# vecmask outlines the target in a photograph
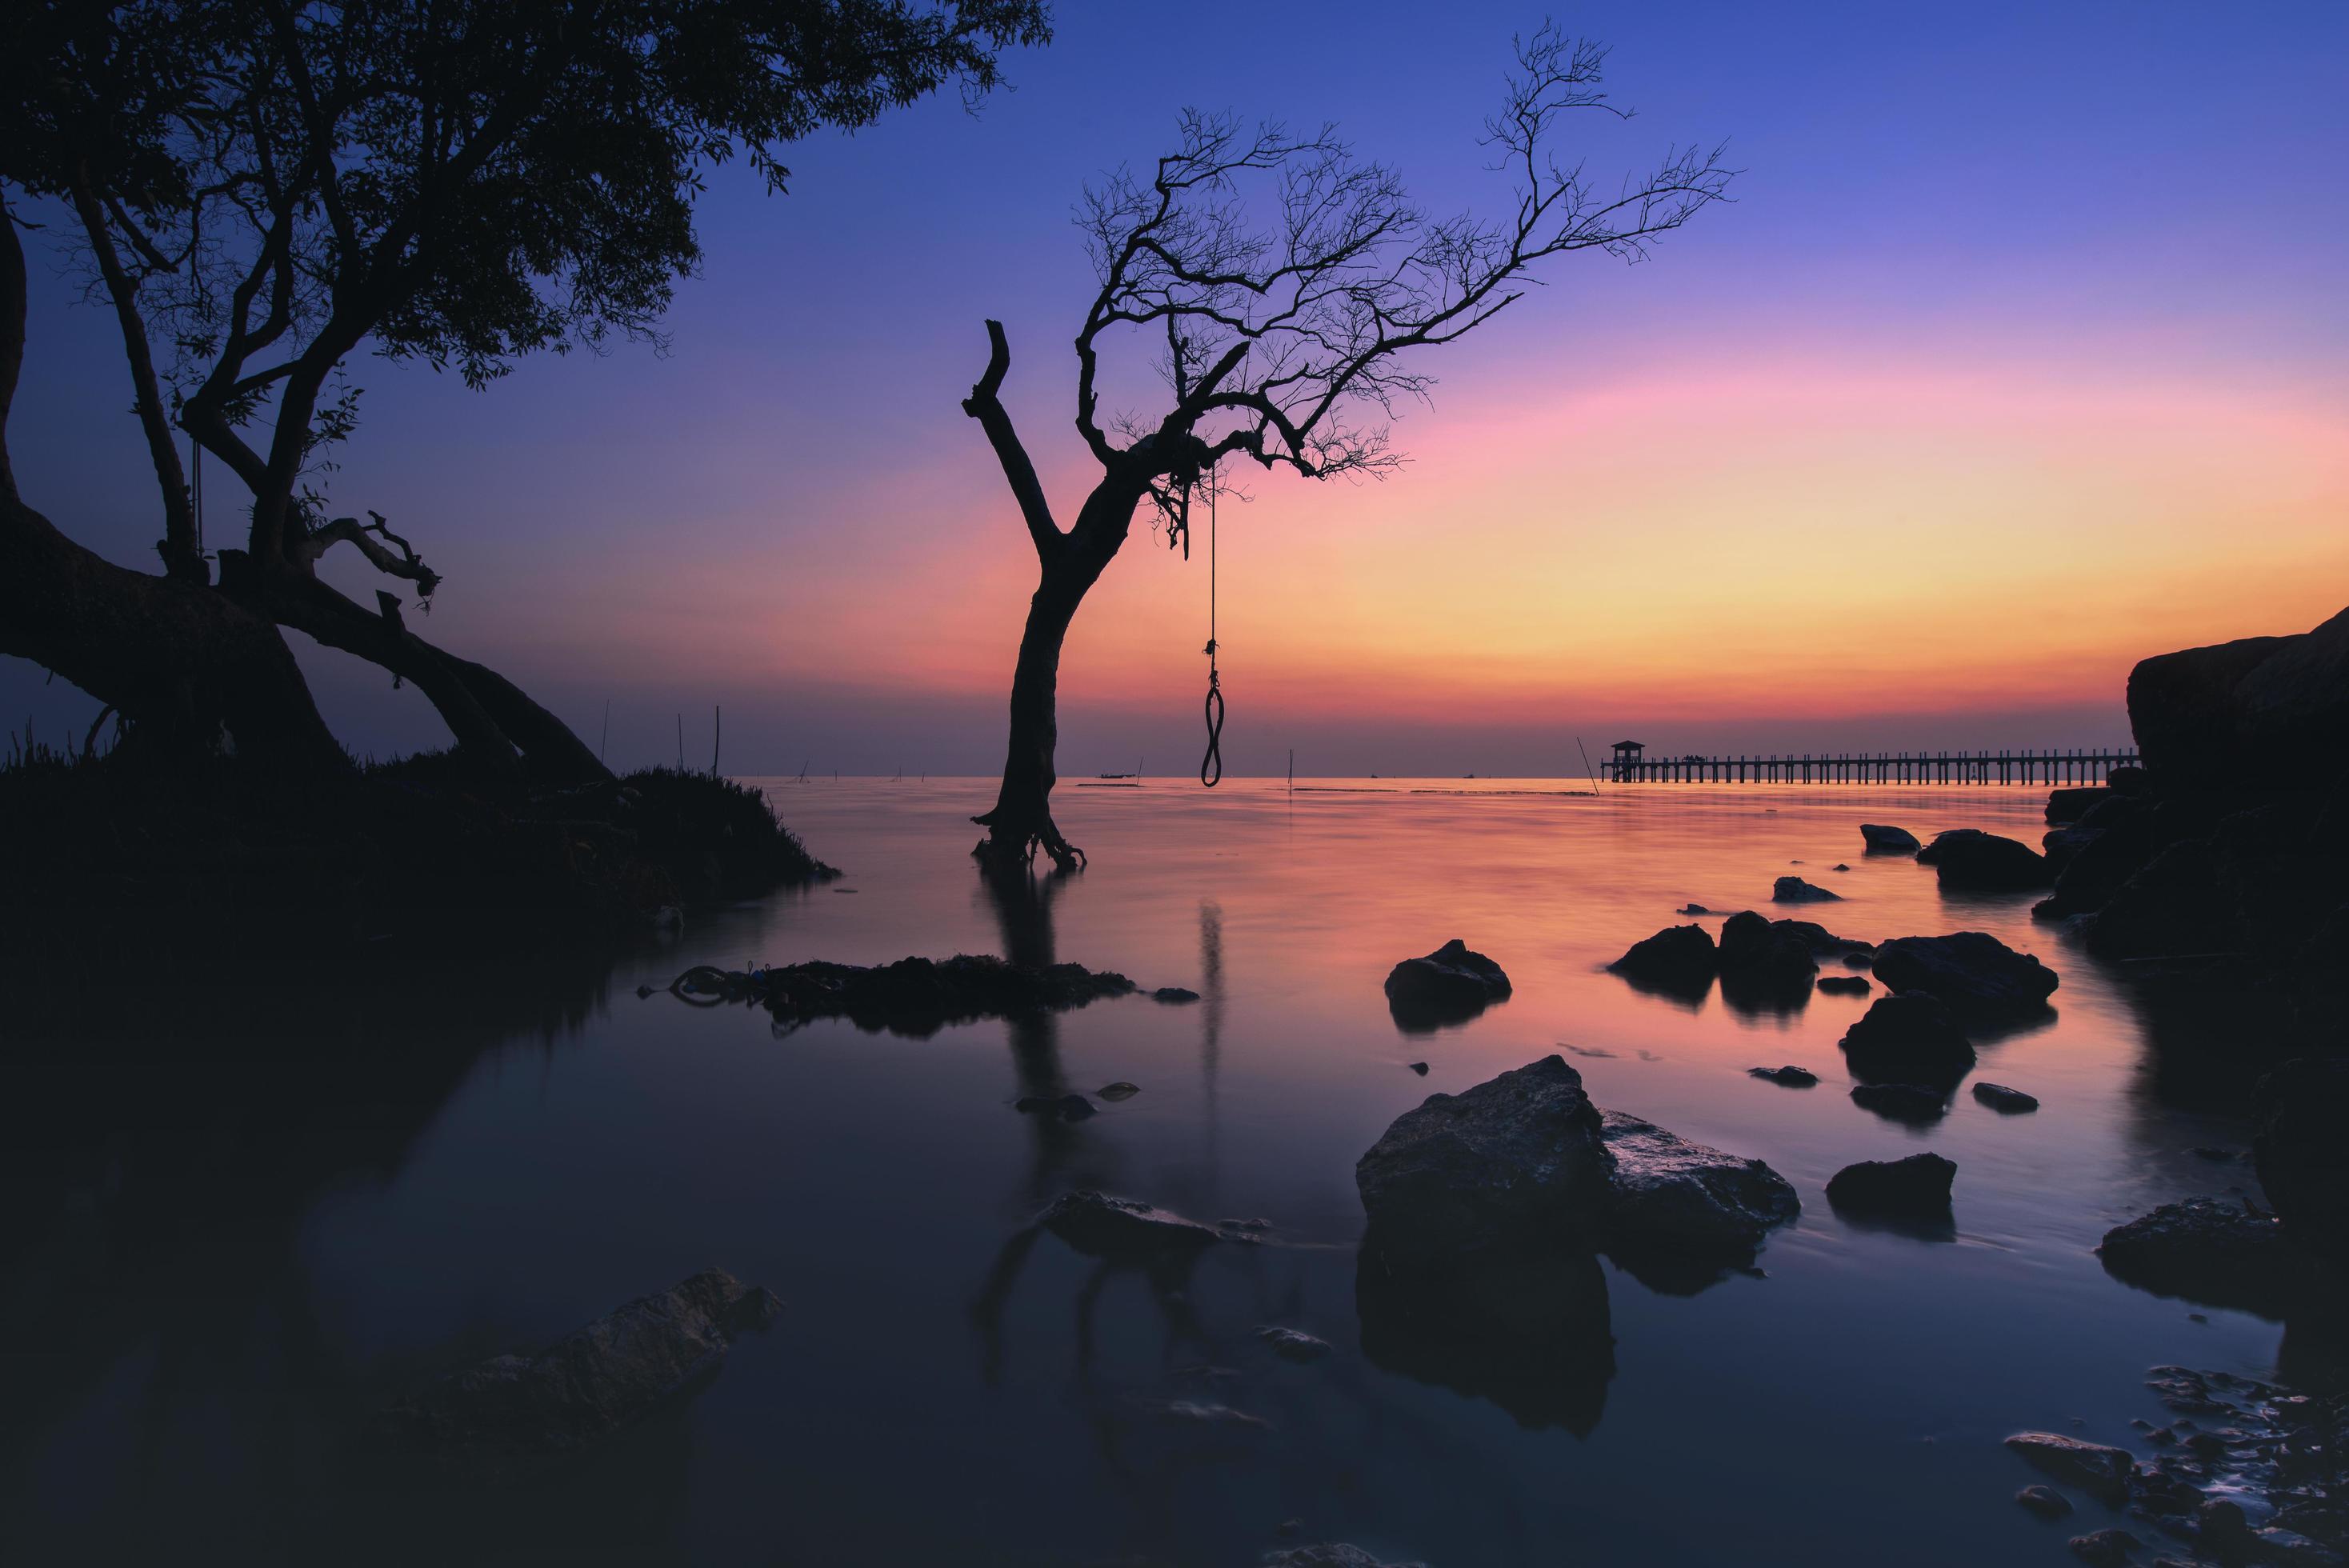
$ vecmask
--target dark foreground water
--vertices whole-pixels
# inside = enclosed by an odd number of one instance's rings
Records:
[[[2140,1294],[2106,1278],[2089,1250],[2109,1224],[2171,1197],[2248,1187],[2249,1168],[2191,1152],[2244,1147],[2229,1027],[2166,1018],[2028,917],[2029,897],[1943,898],[1929,869],[1861,854],[1860,820],[2038,835],[2044,790],[1642,787],[1579,798],[1525,784],[1064,788],[1060,816],[1094,867],[1023,895],[990,894],[965,858],[986,785],[938,780],[775,786],[782,814],[846,880],[698,919],[678,937],[561,962],[370,960],[159,985],[126,954],[119,980],[47,996],[8,1041],[0,1350],[0,1557],[12,1563],[295,1562],[1247,1563],[1286,1539],[1334,1540],[1435,1563],[2057,1563],[2101,1511],[2044,1525],[2009,1501],[2031,1477],[1998,1439],[2028,1426],[2126,1443],[2158,1362],[2269,1375],[2296,1349],[2277,1324]],[[1749,1276],[1667,1295],[1603,1264],[1566,1315],[1471,1357],[1420,1338],[1356,1285],[1354,1160],[1402,1109],[1564,1048],[1598,1100],[1779,1169],[1805,1202]],[[1688,903],[1756,907],[1790,869],[1847,895],[1812,917],[1863,939],[1981,928],[2046,958],[2063,975],[2052,1024],[1985,1047],[1979,1075],[2040,1096],[2037,1115],[2003,1119],[1963,1096],[1939,1126],[1910,1130],[1852,1104],[1835,1040],[1865,1003],[1822,995],[1788,1016],[1641,996],[1599,967]],[[365,1413],[421,1371],[544,1339],[715,1263],[789,1302],[694,1400],[578,1463],[505,1486],[400,1468],[353,1442]],[[1074,961],[1205,994],[1188,1008],[1128,997],[1040,1022],[978,1024],[908,1039],[825,1023],[777,1037],[763,1012],[636,996],[697,962],[879,961],[958,950]],[[1054,1193],[1096,1185],[1206,1219],[1268,1218],[1274,1245],[1213,1247],[1180,1282],[1109,1270],[1023,1227]],[[1830,1213],[1821,1188],[1841,1164],[1931,1148],[1957,1161],[1954,1241],[1857,1229]],[[1464,1027],[1406,1037],[1383,1006],[1384,971],[1456,935],[1506,965],[1516,995]],[[1143,1092],[1073,1127],[1015,1113],[1012,1099],[1122,1080]],[[1309,1367],[1276,1360],[1253,1330],[1298,1326],[1337,1347]],[[1184,1398],[1260,1416],[1263,1429],[1184,1423],[1163,1409]],[[1821,1074],[1807,1092],[1752,1079],[1745,1068],[1792,1061]]]

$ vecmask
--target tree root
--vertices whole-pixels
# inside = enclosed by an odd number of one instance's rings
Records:
[[[975,822],[988,828],[988,834],[976,844],[971,854],[990,869],[1032,866],[1039,849],[1048,855],[1059,872],[1082,871],[1088,861],[1083,850],[1067,841],[1047,812],[1039,821],[1031,820],[1023,830],[1005,827],[992,812],[971,819]]]

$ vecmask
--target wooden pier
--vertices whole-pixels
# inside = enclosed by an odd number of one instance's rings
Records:
[[[2031,785],[2101,784],[2112,769],[2139,764],[2136,748],[1907,753],[1864,753],[1649,758],[1640,743],[1621,742],[1600,769],[1605,779],[1615,783],[1750,783],[1909,785]]]

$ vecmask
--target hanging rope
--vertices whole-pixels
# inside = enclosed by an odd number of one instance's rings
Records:
[[[1224,774],[1220,752],[1220,737],[1225,719],[1225,700],[1221,693],[1216,662],[1217,642],[1216,634],[1216,491],[1212,469],[1207,477],[1210,509],[1210,636],[1204,650],[1210,662],[1209,684],[1203,707],[1207,732],[1207,745],[1200,768],[1200,779],[1204,787],[1216,788]]]

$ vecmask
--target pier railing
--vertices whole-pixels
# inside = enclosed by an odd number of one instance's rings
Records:
[[[1731,783],[1964,785],[2101,783],[2112,769],[2139,763],[2136,748],[1866,754],[1862,753],[1613,758],[1600,765],[1603,777],[1617,783]]]

